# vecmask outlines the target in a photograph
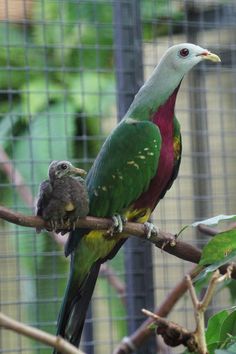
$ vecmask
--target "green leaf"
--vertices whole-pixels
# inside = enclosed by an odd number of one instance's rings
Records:
[[[115,86],[114,77],[109,74],[98,74],[94,72],[83,72],[79,77],[74,75],[71,78],[68,74],[66,80],[70,79],[69,80],[68,84],[70,84],[70,91],[73,93],[72,98],[78,109],[85,112],[91,116],[95,116],[97,119],[97,115],[104,116],[109,115],[110,117],[112,107],[115,107],[116,98],[115,91]]]
[[[48,54],[48,59],[53,61],[54,66],[77,68],[82,67],[83,69],[87,67],[94,68],[107,68],[113,64],[112,58],[113,52],[112,47],[113,29],[111,25],[112,21],[112,6],[99,0],[94,3],[87,1],[80,1],[68,0],[62,5],[58,2],[45,1],[42,12],[42,7],[41,3],[36,1],[33,7],[33,17],[37,22],[44,18],[44,26],[33,26],[34,39],[38,45],[46,46]],[[94,49],[94,45],[103,46],[102,50],[96,50],[96,55]],[[103,26],[98,27],[94,31],[94,23],[103,23]],[[68,24],[62,28],[61,23]],[[61,48],[63,46],[63,54]]]
[[[217,225],[219,223],[223,221],[231,221],[236,220],[236,215],[229,215],[219,214],[221,215],[214,216],[214,217],[199,221],[195,222],[192,224],[191,225],[192,227],[196,227],[201,224],[203,224],[209,226]]]
[[[213,238],[210,241],[203,249],[201,259],[198,265],[208,265],[193,281],[198,281],[203,279],[209,275],[209,274],[217,269],[221,266],[231,261],[233,261],[236,255],[236,230],[235,229],[224,232],[218,234]]]
[[[224,310],[223,310],[210,317],[208,324],[206,332],[206,337],[207,345],[214,343],[220,340],[221,327],[223,322],[228,316],[229,315],[228,311]]]
[[[210,318],[208,322],[208,326],[206,332],[206,339],[208,350],[210,354],[218,353],[219,351],[226,352],[230,353],[229,347],[231,350],[235,350],[235,345],[236,323],[236,310],[231,311],[233,308],[229,310],[223,310],[214,315]],[[216,352],[217,347],[222,349],[218,349]]]
[[[222,323],[220,331],[220,341],[223,342],[230,337],[229,336],[229,335],[234,336],[236,335],[236,310],[232,311]]]
[[[215,350],[220,346],[220,342],[212,342],[214,343],[209,343],[211,344],[207,345],[208,352],[211,354],[215,354]]]
[[[72,141],[72,137],[74,134],[74,122],[76,110],[73,104],[68,100],[66,106],[62,100],[61,102],[48,106],[47,110],[36,115],[29,125],[30,135],[25,135],[19,136],[14,150],[15,167],[19,170],[27,182],[30,183],[33,176],[34,182],[38,183],[47,176],[48,163],[54,159],[69,159],[68,153],[71,149]],[[30,164],[33,158],[33,164]]]
[[[235,250],[236,250],[236,231],[235,229],[227,231],[218,234],[213,238],[210,241],[203,249],[201,259],[199,264],[201,265],[205,265],[212,264],[219,261],[223,260]]]
[[[236,254],[236,250],[233,250],[228,256],[224,258],[219,261],[216,262],[205,268],[204,269],[195,279],[194,277],[194,282],[202,280],[201,281],[206,277],[210,275],[209,274],[213,272],[223,265],[231,261],[235,258]]]
[[[230,279],[228,282],[227,287],[229,290],[231,298],[232,303],[234,303],[236,299],[236,283],[235,279]]]
[[[227,351],[230,353],[236,353],[236,342],[232,344],[228,347],[227,346]],[[234,341],[236,341],[236,338],[234,338]]]
[[[6,114],[1,118],[0,123],[0,139],[4,141],[6,138],[10,139],[8,138],[12,139],[11,134],[12,136],[12,130],[17,123],[21,120],[22,116],[22,106],[20,105],[18,105],[14,107],[14,110],[7,114]]]
[[[50,102],[58,102],[62,101],[64,94],[63,86],[52,82],[45,77],[38,77],[37,79],[29,81],[28,83],[22,86],[22,104],[24,112],[28,113],[27,115],[31,114],[31,116],[41,111],[46,109]]]
[[[158,326],[156,323],[150,323],[152,324],[148,325],[148,329],[151,330],[156,331]]]
[[[229,215],[221,214],[210,218],[195,222],[194,223],[183,226],[176,236],[178,236],[189,227],[196,227],[202,224],[209,226],[212,226],[217,225],[221,222],[224,222],[236,220],[236,215]]]
[[[20,87],[25,80],[28,75],[26,75],[27,68],[30,63],[30,76],[37,75],[39,67],[41,70],[45,62],[42,55],[42,51],[35,49],[35,47],[32,43],[28,36],[26,38],[25,29],[21,26],[17,26],[12,24],[7,21],[1,21],[0,24],[0,85],[1,89],[6,88],[11,89]],[[33,70],[37,67],[37,71]],[[26,42],[29,40],[30,44]],[[26,70],[22,70],[23,67]]]

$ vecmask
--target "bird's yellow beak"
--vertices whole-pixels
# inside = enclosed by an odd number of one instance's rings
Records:
[[[202,57],[202,59],[209,60],[213,62],[221,62],[221,60],[219,56],[206,50],[207,51],[205,51],[197,55]]]
[[[79,168],[74,167],[71,172],[74,172],[72,173],[82,176],[84,176],[88,173],[84,170]]]

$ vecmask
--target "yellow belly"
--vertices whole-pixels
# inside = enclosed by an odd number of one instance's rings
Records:
[[[128,237],[128,235],[124,233],[119,234],[109,235],[106,230],[91,230],[88,234],[83,237],[86,246],[90,252],[97,252],[98,258],[103,258],[107,256],[113,249],[119,240],[123,239]],[[135,220],[137,222],[142,223],[146,222],[149,218],[151,213],[151,209],[135,210],[130,210],[132,209],[126,211],[123,215],[129,221]],[[96,246],[96,250],[94,249]]]
[[[69,202],[69,203],[65,205],[65,211],[69,212],[74,210],[75,208],[74,204],[71,202]]]

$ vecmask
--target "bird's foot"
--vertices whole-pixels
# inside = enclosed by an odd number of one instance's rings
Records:
[[[63,236],[71,231],[72,228],[73,230],[73,225],[74,225],[72,221],[68,218],[62,217],[60,220],[60,227],[54,232],[59,233]]]
[[[79,217],[74,217],[76,218],[72,218],[68,219],[68,220],[70,227],[73,231],[76,229],[76,224],[79,219]]]
[[[60,221],[60,228],[56,230],[56,233],[60,233],[62,236],[68,233],[72,230],[74,231],[76,228],[77,221],[79,220],[79,217],[68,217],[66,218],[62,218]]]
[[[68,231],[69,225],[67,226],[68,221],[63,218],[63,217],[61,217],[50,219],[49,223],[50,225],[50,231],[52,231],[58,234],[60,234],[59,233],[63,235],[67,233]]]
[[[56,219],[50,219],[49,222],[50,227],[51,231],[56,231],[56,230],[58,227],[58,223]]]
[[[127,219],[120,215],[120,214],[116,214],[112,216],[113,225],[107,230],[107,233],[111,236],[113,236],[114,233],[122,233],[124,226],[125,222],[126,224]]]
[[[170,247],[175,247],[177,242],[177,237],[179,236],[175,235],[167,234],[162,236],[163,240],[162,241],[162,245],[161,250],[165,250],[163,249],[168,245],[172,246]]]
[[[159,228],[152,223],[148,222],[146,222],[144,223],[146,234],[147,239],[150,239],[152,235],[153,236],[157,236],[160,230],[159,229]]]

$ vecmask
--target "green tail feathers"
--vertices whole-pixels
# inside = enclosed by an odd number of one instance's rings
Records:
[[[98,261],[92,264],[90,268],[83,278],[81,283],[81,275],[74,268],[78,265],[77,258],[73,253],[71,258],[71,267],[70,276],[66,290],[63,304],[59,315],[57,335],[61,336],[67,340],[72,344],[76,346],[79,345],[86,316],[86,314],[94,289],[98,275],[101,263]],[[59,352],[54,349],[54,354],[59,354]]]

